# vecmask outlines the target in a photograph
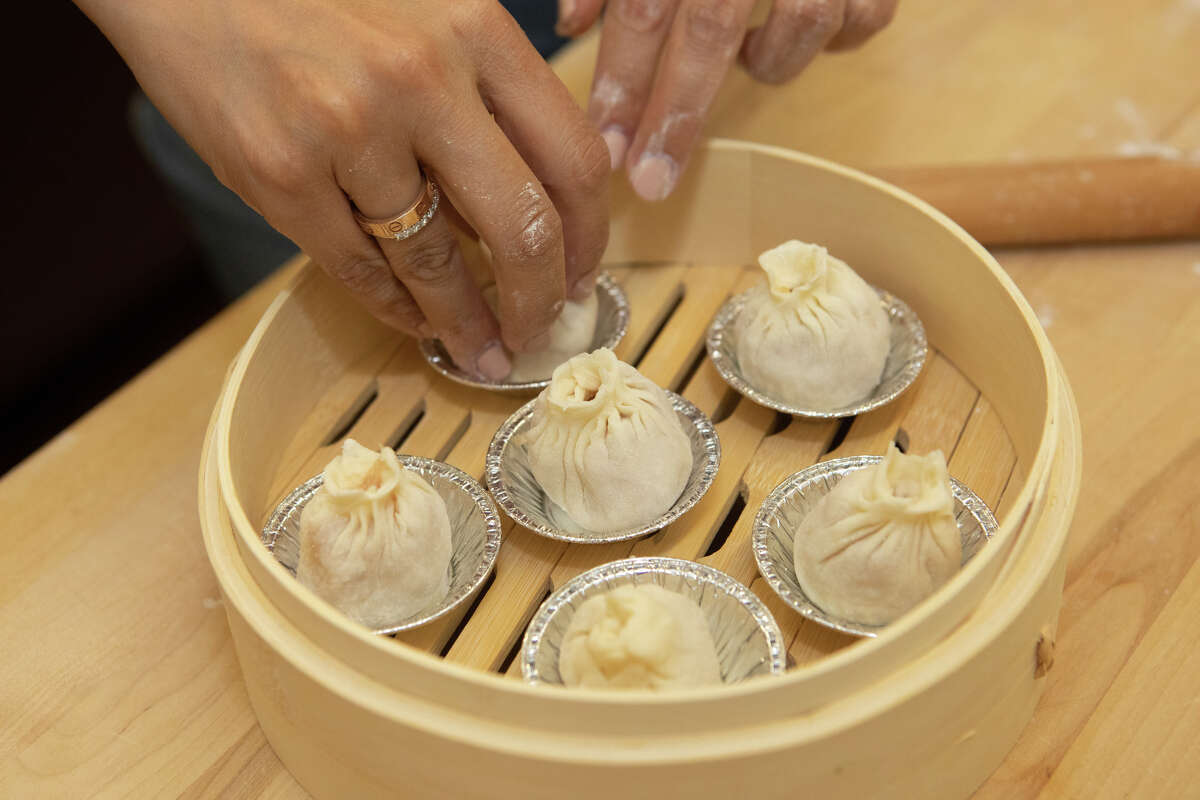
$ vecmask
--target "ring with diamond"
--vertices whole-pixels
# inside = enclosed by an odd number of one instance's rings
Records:
[[[414,235],[427,225],[437,211],[440,199],[440,192],[436,182],[427,175],[423,175],[425,182],[421,194],[405,211],[391,218],[385,219],[370,219],[354,208],[354,216],[361,229],[372,236],[387,239],[404,240]]]

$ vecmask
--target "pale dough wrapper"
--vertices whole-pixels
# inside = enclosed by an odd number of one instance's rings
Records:
[[[792,240],[762,254],[757,261],[767,274],[767,282],[751,289],[734,326],[737,334],[736,354],[742,373],[754,387],[771,397],[796,407],[825,411],[844,407],[867,398],[880,381],[890,347],[890,322],[877,293],[845,263],[829,254],[824,247]]]
[[[573,356],[586,352],[592,345],[597,325],[599,302],[595,290],[584,301],[566,300],[559,316],[549,329],[550,342],[546,349],[536,352],[509,353],[512,369],[506,381],[520,383],[543,380],[551,376],[555,368]],[[494,312],[497,306],[497,287],[493,284],[483,289],[483,296]]]
[[[527,454],[530,471],[547,496],[583,527],[596,532],[624,531],[652,521],[670,509],[681,494],[691,474],[693,459],[691,444],[666,392],[604,347],[592,353],[576,356],[554,370],[550,385],[537,396],[530,422],[520,440]]]
[[[425,479],[404,467],[390,448],[384,447],[377,453],[348,438],[340,454],[325,467],[322,485],[302,511],[300,523],[300,550],[296,573],[298,580],[356,621],[372,629],[386,628],[418,613],[446,596],[449,588],[449,566],[452,549],[450,524],[444,501]]]
[[[559,656],[559,670],[565,686],[658,690],[720,683],[721,677],[715,644],[701,608],[688,598],[653,584],[620,585],[611,591],[590,598],[580,605],[565,633]]]
[[[882,462],[848,474],[816,504],[797,529],[794,541],[794,561],[798,581],[810,600],[827,613],[855,622],[873,625],[888,624],[934,592],[956,573],[962,562],[962,541],[954,514],[954,502],[944,457],[939,450],[923,456],[901,454],[893,444]]]

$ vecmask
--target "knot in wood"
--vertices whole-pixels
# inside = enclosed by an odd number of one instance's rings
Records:
[[[1042,629],[1035,647],[1035,678],[1042,678],[1054,664],[1055,641],[1052,629],[1048,625]]]

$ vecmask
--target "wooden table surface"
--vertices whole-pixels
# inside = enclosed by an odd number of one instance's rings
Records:
[[[249,707],[216,587],[201,546],[196,506],[198,459],[203,433],[226,367],[286,275],[281,271],[0,480],[0,797],[164,796],[301,797],[305,794],[274,757]],[[1065,365],[1078,400],[1084,432],[1084,482],[1072,531],[1056,661],[1036,715],[1006,760],[977,793],[980,798],[1080,797],[1200,798],[1200,349],[1200,242],[998,251],[997,256],[1029,298]],[[1011,0],[905,0],[892,27],[861,52],[821,58],[800,80],[783,89],[755,86],[743,74],[732,77],[714,110],[710,133],[788,146],[864,167],[1154,152],[1200,160],[1200,3],[1195,0]],[[593,44],[585,42],[558,60],[558,69],[578,97],[585,94]]]

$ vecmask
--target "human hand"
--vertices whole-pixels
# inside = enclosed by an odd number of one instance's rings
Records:
[[[573,37],[587,31],[607,5],[588,113],[609,146],[612,170],[626,166],[633,189],[646,200],[662,200],[671,193],[698,138],[710,105],[735,55],[756,80],[780,84],[798,75],[820,51],[853,48],[884,27],[891,19],[898,0],[774,0],[764,25],[745,31],[755,0],[596,0],[559,0],[559,32]]]
[[[374,315],[409,334],[439,337],[460,367],[492,380],[504,377],[511,367],[504,349],[538,350],[566,295],[587,295],[607,239],[608,153],[604,143],[512,19],[495,0],[150,0],[77,0],[121,52],[151,99],[227,185],[350,290]],[[404,241],[373,238],[358,228],[352,208],[371,218],[391,218],[407,208],[424,188],[423,170],[435,177],[442,190],[441,208],[424,228]],[[467,270],[450,223],[463,220],[489,246],[500,296],[497,322]]]

